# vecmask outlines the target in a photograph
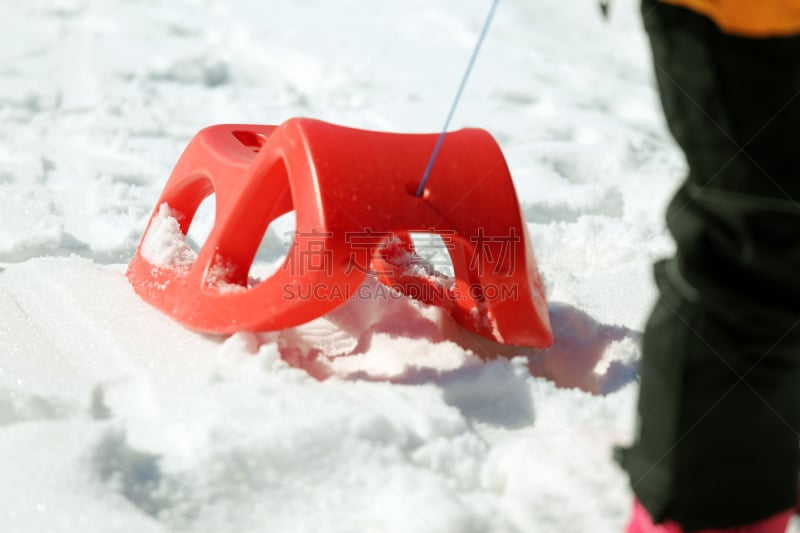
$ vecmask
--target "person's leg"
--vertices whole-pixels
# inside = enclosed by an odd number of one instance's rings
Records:
[[[786,510],[759,521],[732,528],[714,529],[705,529],[697,533],[784,533],[793,515],[792,510]],[[634,501],[630,519],[626,533],[685,533],[684,529],[678,524],[669,520],[659,524],[654,524],[652,518],[638,501]]]
[[[800,416],[800,38],[757,40],[725,35],[710,21],[692,11],[644,0],[643,12],[653,51],[655,71],[668,126],[686,155],[690,174],[668,207],[667,222],[677,244],[676,257],[655,265],[660,297],[646,327],[642,350],[638,435],[632,447],[619,454],[637,498],[656,521],[672,520],[688,531],[753,523],[795,506]]]

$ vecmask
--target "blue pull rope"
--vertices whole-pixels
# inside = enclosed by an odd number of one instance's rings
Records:
[[[448,127],[459,101],[471,71],[476,61],[480,48],[488,30],[498,4],[500,0],[494,0],[486,19],[475,47],[447,117],[443,128],[438,138],[430,159],[425,170],[421,181],[416,193],[417,198],[421,196],[433,166],[444,140]]]

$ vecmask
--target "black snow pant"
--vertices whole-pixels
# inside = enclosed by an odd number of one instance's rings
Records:
[[[653,53],[654,69],[668,126],[686,157],[690,173],[668,206],[666,219],[677,246],[676,256],[654,266],[660,296],[647,324],[643,339],[636,435],[632,446],[617,453],[637,498],[656,521],[674,520],[687,531],[751,523],[796,505],[800,416],[800,36],[763,39],[746,38],[723,33],[712,21],[692,11],[651,0],[644,0],[642,10]]]

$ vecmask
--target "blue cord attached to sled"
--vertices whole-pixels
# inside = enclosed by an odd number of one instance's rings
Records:
[[[444,140],[448,127],[472,69],[475,63],[483,41],[487,33],[498,4],[500,0],[493,0],[493,3],[485,21],[477,42],[449,112],[442,131],[438,139],[433,152],[425,170],[421,181],[416,193],[417,198],[421,196],[433,166]]]

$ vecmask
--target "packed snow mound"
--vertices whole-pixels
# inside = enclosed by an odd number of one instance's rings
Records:
[[[265,531],[517,531],[570,511],[577,493],[599,511],[573,523],[576,532],[598,523],[618,524],[625,511],[621,475],[604,454],[613,442],[624,438],[630,414],[619,406],[630,403],[631,386],[606,397],[555,388],[552,381],[532,378],[529,367],[547,354],[489,358],[490,352],[469,350],[441,311],[404,298],[379,306],[368,300],[354,300],[325,317],[295,329],[263,334],[241,333],[224,339],[194,334],[142,302],[126,282],[121,266],[104,267],[83,258],[37,259],[16,265],[6,264],[0,274],[0,312],[6,320],[0,333],[0,347],[6,355],[0,377],[0,445],[8,450],[0,464],[8,482],[0,493],[7,514],[0,515],[7,531],[41,531],[57,522],[64,531],[174,531]],[[586,320],[574,333],[590,344],[607,342],[618,333]],[[616,479],[614,491],[606,490],[609,479]],[[575,320],[572,310],[561,313]]]

